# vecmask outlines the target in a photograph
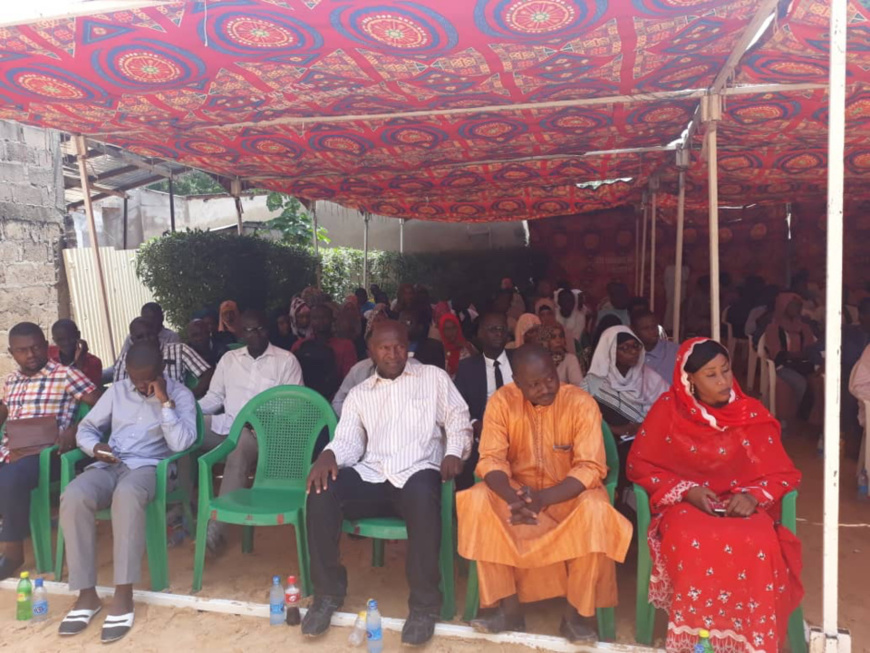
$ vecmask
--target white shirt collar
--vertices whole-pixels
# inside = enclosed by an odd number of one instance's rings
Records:
[[[494,367],[494,362],[498,361],[501,366],[509,365],[509,360],[507,356],[506,350],[502,350],[501,354],[499,355],[497,359],[492,359],[483,354],[486,365],[490,367]]]

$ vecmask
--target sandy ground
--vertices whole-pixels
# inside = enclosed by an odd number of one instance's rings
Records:
[[[346,639],[349,629],[336,628],[326,639],[304,643],[296,628],[271,627],[262,619],[138,605],[135,631],[113,649],[145,651],[183,650],[235,651],[272,644],[319,651],[347,651]],[[257,529],[254,553],[241,554],[239,533],[231,532],[229,549],[221,559],[207,561],[202,596],[267,603],[271,575],[297,572],[292,526]],[[840,551],[840,625],[852,631],[853,651],[870,651],[870,620],[866,619],[870,597],[866,590],[870,574],[870,518],[870,503],[857,501],[853,461],[843,461],[842,472]],[[815,439],[809,434],[787,441],[787,448],[805,475],[798,505],[800,535],[804,548],[805,618],[813,625],[821,622],[822,502],[822,462],[815,452]],[[349,594],[343,610],[351,613],[362,609],[368,596],[378,598],[384,616],[405,618],[407,593],[403,572],[405,543],[388,543],[384,569],[370,567],[370,542],[345,538],[342,544],[344,561],[349,571]],[[93,627],[84,635],[61,642],[56,635],[57,623],[73,601],[70,597],[51,596],[51,620],[42,624],[19,624],[14,621],[14,595],[8,591],[0,594],[0,651],[82,651],[99,647],[99,627]],[[617,609],[617,641],[633,644],[636,551],[633,545],[625,564],[619,567],[620,605]],[[189,593],[192,579],[193,543],[188,541],[170,551],[171,593]],[[529,607],[527,622],[529,631],[555,636],[562,608],[559,602],[551,601]],[[520,651],[525,647],[436,638],[428,647],[427,651]],[[111,547],[111,524],[99,523],[99,585],[112,584]],[[459,572],[457,582],[457,613],[461,615],[465,593],[465,576]],[[666,621],[665,614],[657,613],[656,644],[662,645]],[[385,634],[385,650],[399,650],[399,633]],[[148,589],[145,562],[140,589]]]

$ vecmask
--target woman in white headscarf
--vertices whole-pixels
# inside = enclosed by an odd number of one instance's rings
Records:
[[[644,347],[629,327],[619,325],[604,330],[593,356],[590,367],[581,386],[595,398],[601,409],[603,418],[616,436],[633,436],[654,402],[669,389],[669,384],[655,371],[644,365]]]

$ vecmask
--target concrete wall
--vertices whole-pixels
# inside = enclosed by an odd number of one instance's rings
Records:
[[[33,321],[47,330],[58,317],[68,315],[68,295],[60,268],[62,260],[60,254],[64,229],[64,204],[58,133],[25,126],[9,121],[0,121],[0,345],[0,376],[13,369],[13,360],[6,354],[8,330],[19,321]]]
[[[524,222],[501,222],[485,224],[459,224],[410,220],[404,225],[405,252],[420,252],[499,248],[521,246],[527,243],[527,229]],[[128,226],[126,247],[132,249],[169,229],[169,196],[165,193],[141,189],[128,194]],[[228,197],[212,198],[175,198],[176,229],[181,230],[187,228],[213,229],[234,226],[237,221],[233,199]],[[363,220],[359,212],[330,202],[320,201],[317,205],[318,223],[327,229],[333,247],[363,248]],[[123,248],[122,199],[111,197],[95,203],[95,216],[101,245]],[[373,215],[369,227],[369,246],[371,250],[399,251],[400,220]],[[244,222],[249,223],[263,222],[277,216],[266,208],[266,196],[242,197]],[[85,247],[89,242],[84,213],[74,214],[78,242]]]

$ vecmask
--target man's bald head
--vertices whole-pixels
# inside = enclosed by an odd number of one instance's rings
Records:
[[[550,352],[538,344],[527,344],[515,350],[511,365],[514,381],[523,393],[524,397],[534,405],[548,406],[554,402],[559,389],[559,380],[556,366]]]
[[[140,341],[158,343],[157,329],[152,321],[142,317],[137,317],[132,320],[129,326],[129,331],[131,342],[135,343]]]
[[[407,363],[408,356],[409,336],[407,326],[399,322],[387,320],[375,324],[367,342],[369,354],[376,366],[378,374],[385,378],[394,379],[402,374]]]

